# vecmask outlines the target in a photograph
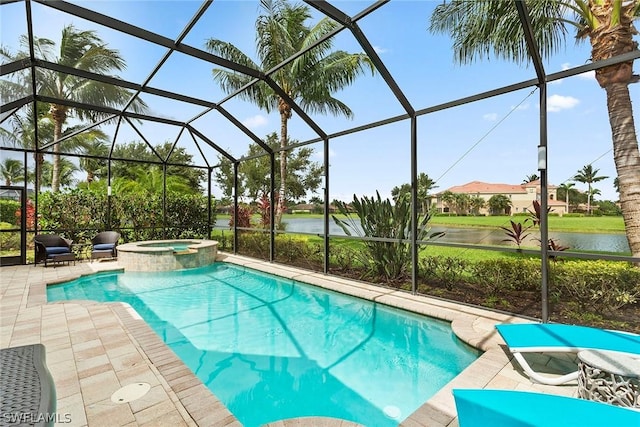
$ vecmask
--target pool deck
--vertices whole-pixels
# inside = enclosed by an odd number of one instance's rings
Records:
[[[74,265],[50,267],[39,265],[0,267],[0,348],[40,343],[46,346],[46,362],[55,382],[57,395],[56,426],[241,426],[241,424],[161,340],[129,305],[121,303],[98,303],[90,301],[59,302],[46,304],[46,285],[69,280],[98,271],[121,269],[117,261],[100,262],[78,262]],[[460,339],[484,351],[483,355],[400,424],[409,427],[422,427],[458,426],[452,392],[452,388],[487,388],[532,391],[576,397],[576,385],[549,386],[533,383],[512,364],[511,357],[493,326],[498,323],[527,321],[514,316],[371,285],[244,257],[220,253],[217,259],[237,264],[449,321]],[[564,355],[551,355],[538,355],[529,361],[537,368],[552,373],[562,373],[576,362]],[[110,396],[123,386],[140,382],[148,383],[152,388],[146,395],[126,403],[113,403]],[[302,426],[357,426],[352,422],[325,418],[305,419],[270,422],[269,427]]]

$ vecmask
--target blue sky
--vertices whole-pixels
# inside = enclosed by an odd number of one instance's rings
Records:
[[[520,184],[526,176],[537,172],[537,147],[539,140],[539,91],[529,89],[420,117],[418,121],[418,170],[437,180],[437,192],[475,180],[496,183]],[[437,2],[394,0],[360,21],[359,25],[412,105],[416,110],[536,77],[532,67],[520,66],[492,58],[469,65],[454,65],[449,37],[428,33],[428,19]],[[594,185],[603,193],[597,199],[618,199],[612,184],[615,175],[605,95],[590,73],[551,84],[548,88],[548,108],[549,182],[558,185],[568,180],[583,166],[591,162],[607,179]],[[350,200],[355,195],[373,195],[377,189],[383,197],[388,197],[393,187],[410,181],[410,132],[408,120],[330,140],[330,199]],[[58,41],[62,26],[72,23],[80,29],[96,29],[109,46],[120,51],[129,66],[119,75],[124,79],[140,83],[144,81],[167,50],[63,13],[33,2],[35,35]],[[209,37],[231,42],[255,58],[254,25],[258,10],[258,1],[216,0],[183,42],[201,50]],[[74,3],[175,39],[200,6],[200,1],[150,1],[79,1]],[[312,119],[328,134],[405,113],[403,109],[379,75],[358,78],[354,85],[337,94],[354,112],[353,120],[330,116],[311,115]],[[150,82],[150,86],[218,102],[226,96],[212,80],[210,64],[174,52],[163,68]],[[236,157],[246,153],[249,140],[215,111],[195,120],[194,126]],[[231,100],[223,105],[260,137],[279,129],[279,116],[275,112],[268,114],[245,101]],[[19,35],[26,32],[23,2],[0,6],[2,44],[15,49]],[[570,34],[564,50],[545,63],[545,70],[550,73],[587,63],[590,56],[588,43],[576,45]],[[179,120],[189,120],[203,109],[146,95],[144,99],[155,114]],[[177,138],[178,128],[144,122],[140,128],[153,144]],[[290,121],[290,137],[303,142],[318,136],[296,115]],[[344,30],[336,37],[335,48],[360,53],[361,48],[349,31]],[[332,1],[336,7],[351,15],[366,9],[370,1]],[[124,127],[118,137],[117,144],[140,139],[131,128]],[[189,138],[182,136],[179,143],[195,155],[197,163],[204,164]],[[212,164],[217,164],[215,150],[207,149],[204,153]],[[322,144],[314,144],[318,162],[322,159]],[[637,88],[631,85],[632,100],[637,97]],[[577,183],[576,188],[586,189],[585,185]],[[216,187],[213,194],[222,195]]]

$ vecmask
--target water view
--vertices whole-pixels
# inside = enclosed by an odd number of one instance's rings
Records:
[[[564,246],[568,246],[571,250],[602,251],[618,253],[631,252],[625,234],[559,232],[551,231],[548,236]],[[513,246],[513,243],[504,241],[506,236],[503,231],[496,228],[466,228],[439,226],[433,226],[432,232],[444,231],[446,234],[438,240],[445,242],[477,244],[482,245],[498,245]],[[283,220],[287,225],[285,229],[289,232],[323,234],[323,218],[287,218]],[[526,240],[524,246],[538,247],[539,233],[532,231],[530,236]],[[345,235],[342,229],[330,219],[329,224],[329,235]],[[217,228],[227,228],[229,219],[219,219],[216,223]]]

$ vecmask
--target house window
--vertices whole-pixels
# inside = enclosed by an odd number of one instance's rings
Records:
[[[552,194],[549,195],[550,200],[554,200],[554,195]]]

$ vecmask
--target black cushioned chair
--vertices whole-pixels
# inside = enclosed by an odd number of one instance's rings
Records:
[[[105,231],[97,234],[92,240],[92,252],[91,257],[92,259],[105,258],[116,258],[117,256],[116,246],[121,234],[115,231]]]
[[[45,262],[45,268],[49,262],[51,262],[75,261],[75,256],[71,248],[72,242],[73,241],[54,234],[39,234],[34,237],[35,253],[35,263]]]

